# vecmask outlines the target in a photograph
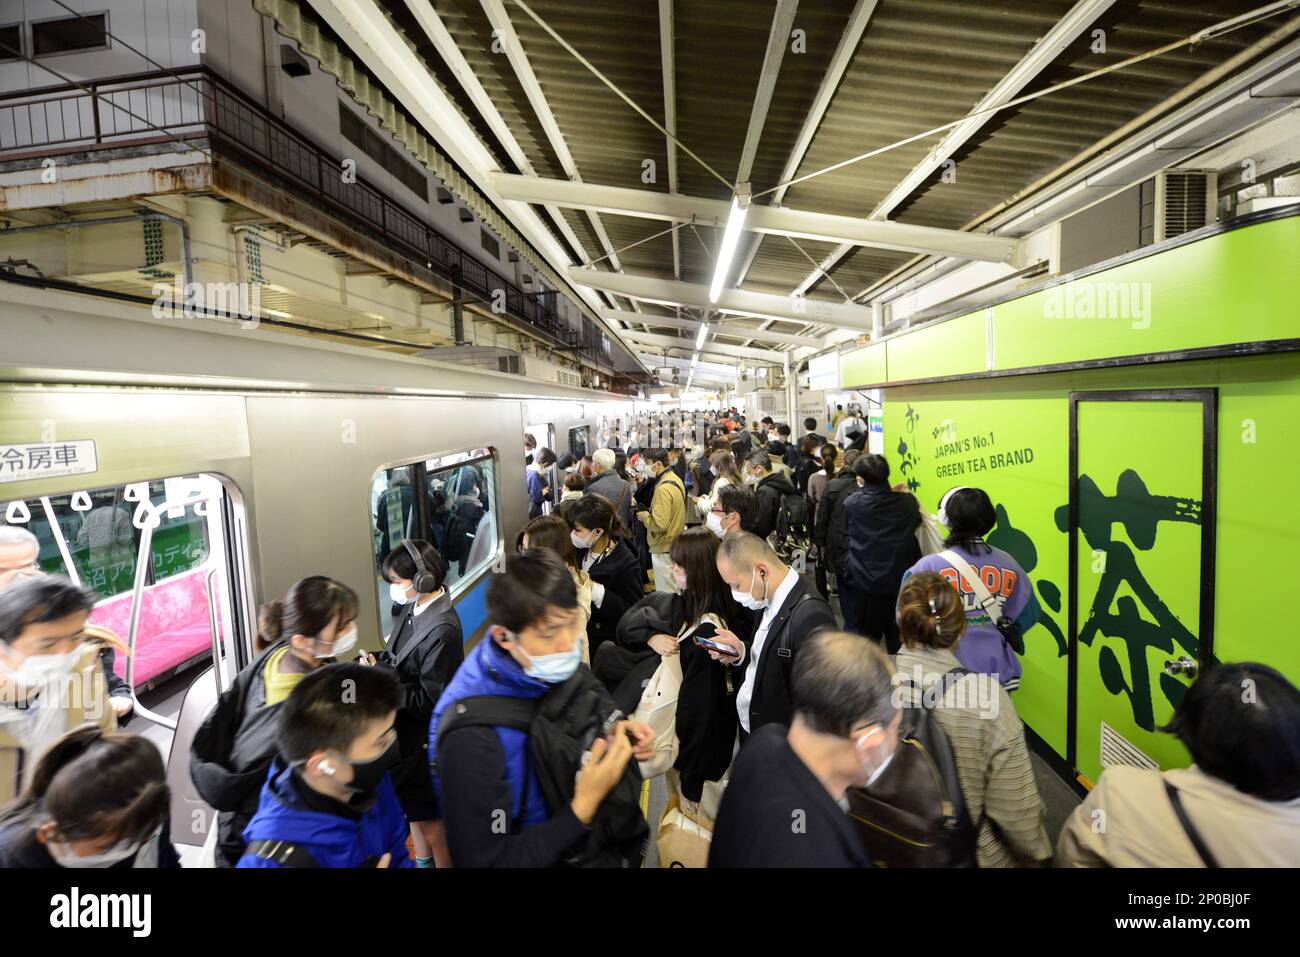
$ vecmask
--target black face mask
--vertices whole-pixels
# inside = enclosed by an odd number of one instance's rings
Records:
[[[397,740],[395,739],[381,755],[367,761],[352,761],[353,779],[345,787],[355,795],[364,796],[372,795],[384,777],[401,759]]]

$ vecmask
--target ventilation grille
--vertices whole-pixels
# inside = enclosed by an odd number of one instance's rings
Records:
[[[1159,765],[1151,758],[1103,721],[1100,725],[1100,762],[1103,769],[1116,765],[1121,765],[1155,770],[1159,770]]]
[[[1206,226],[1210,220],[1211,174],[1195,171],[1168,171],[1163,175],[1164,189],[1163,237],[1167,239]]]
[[[523,375],[523,368],[522,357],[518,355],[502,355],[498,357],[498,371],[504,373],[519,375]]]

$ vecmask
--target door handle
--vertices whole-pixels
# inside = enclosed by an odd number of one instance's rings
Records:
[[[1172,659],[1164,661],[1164,671],[1171,676],[1183,675],[1190,679],[1195,679],[1198,671],[1198,663],[1185,655],[1177,659]]]

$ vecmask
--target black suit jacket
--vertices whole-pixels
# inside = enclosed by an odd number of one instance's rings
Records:
[[[838,625],[831,609],[825,600],[805,583],[802,578],[798,578],[779,609],[768,630],[758,663],[753,694],[749,703],[749,726],[751,734],[764,724],[774,722],[789,725],[792,715],[792,698],[788,682],[800,645],[812,634],[825,628],[836,629]],[[753,628],[755,634],[761,625],[761,612]],[[747,669],[749,662],[747,658],[741,669]]]

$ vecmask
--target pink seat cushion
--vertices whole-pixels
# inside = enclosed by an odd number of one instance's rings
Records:
[[[208,569],[197,569],[146,587],[143,591],[135,655],[134,684],[138,687],[153,678],[211,649],[211,641],[204,577]],[[132,594],[126,591],[97,605],[90,615],[90,622],[111,629],[125,642],[129,632]],[[125,678],[126,657],[119,653],[116,657],[114,671]],[[218,600],[218,631],[223,630]]]

